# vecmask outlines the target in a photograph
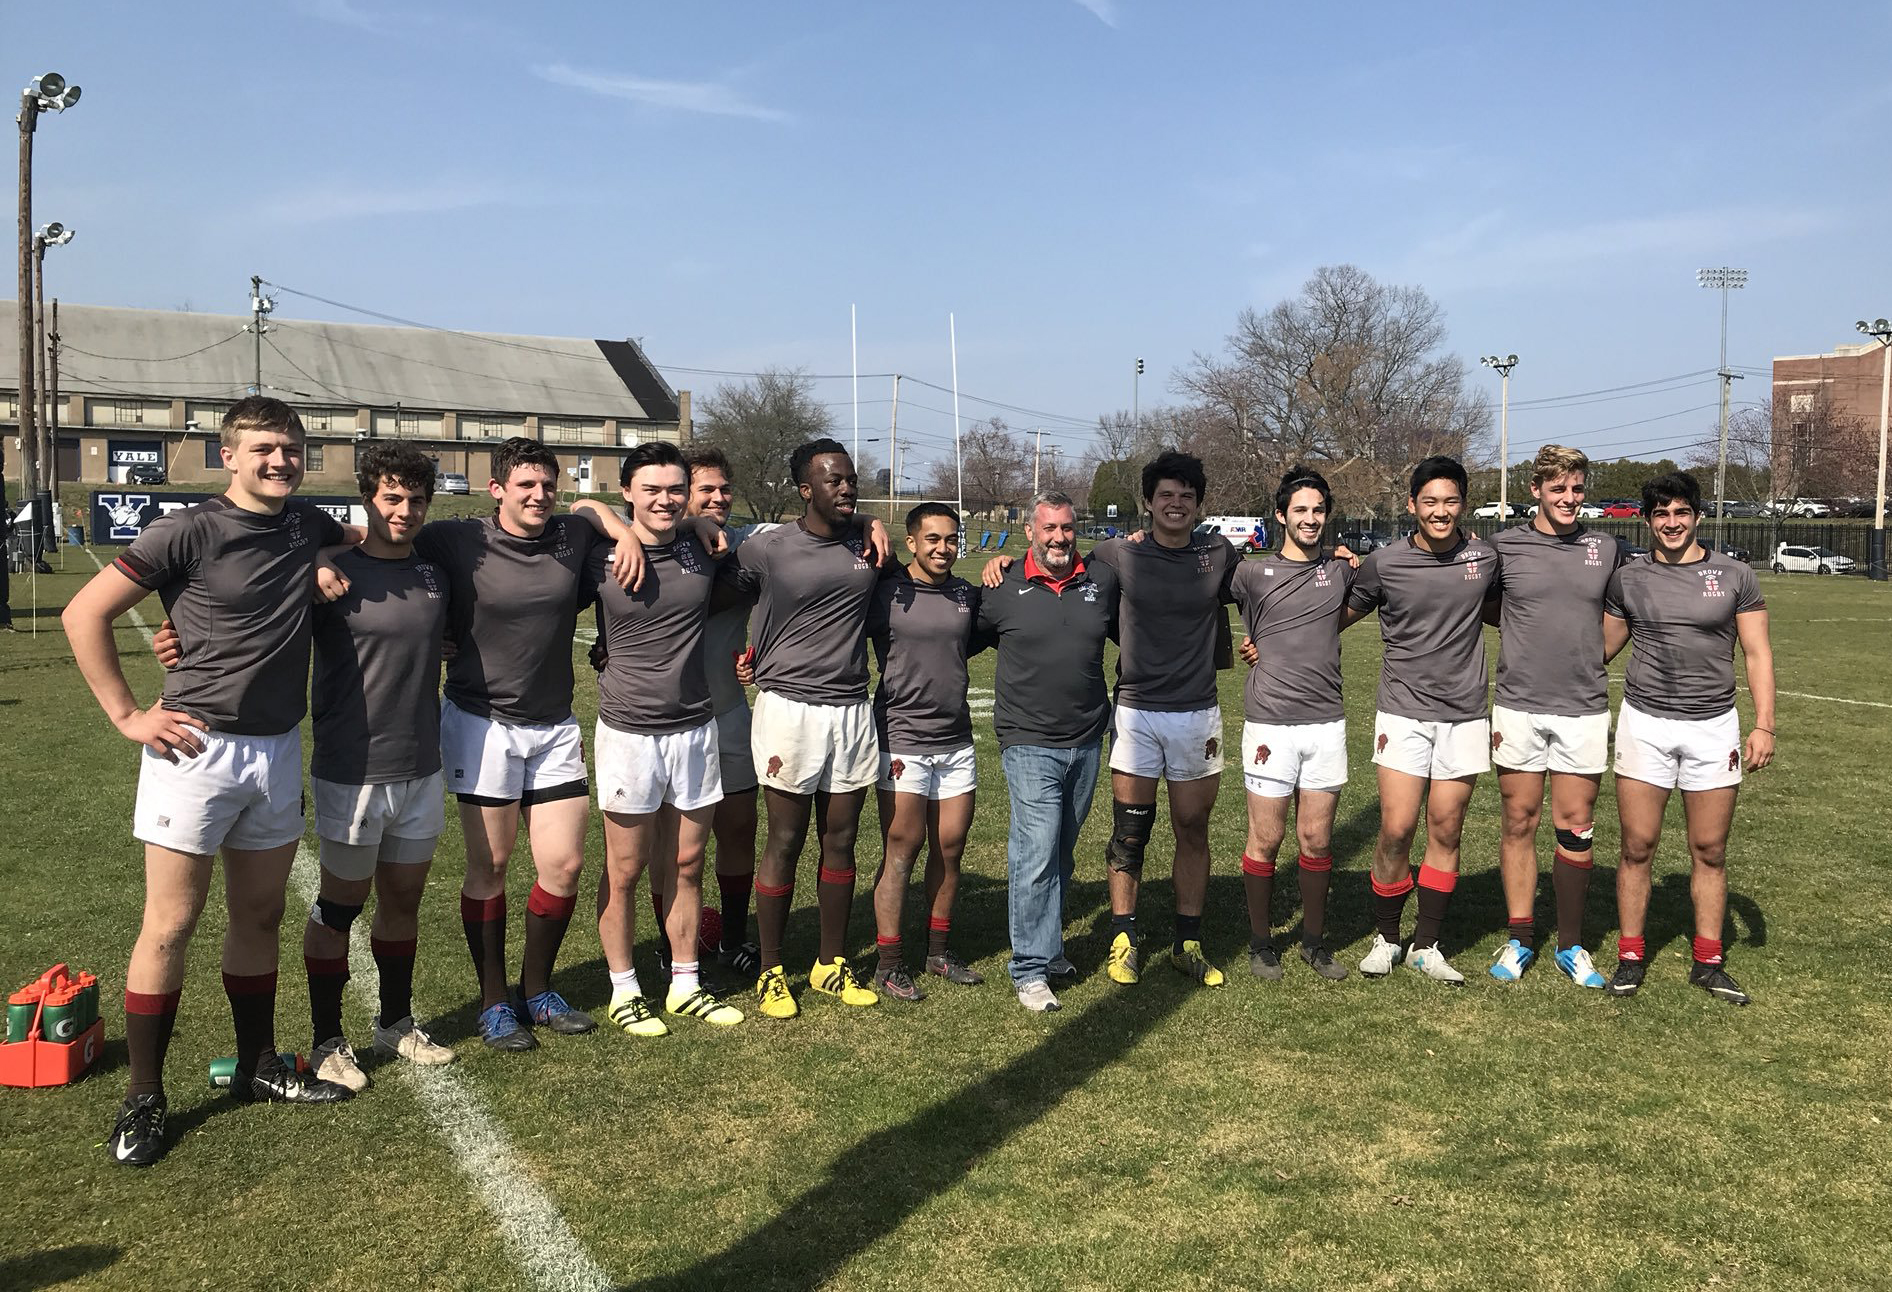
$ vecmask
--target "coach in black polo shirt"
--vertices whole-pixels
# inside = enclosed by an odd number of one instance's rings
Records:
[[[1089,569],[1077,555],[1074,504],[1066,494],[1047,491],[1032,499],[1026,559],[1013,565],[1000,586],[983,596],[978,625],[998,641],[994,723],[1011,801],[1008,859],[1011,973],[1021,1005],[1037,1013],[1060,1008],[1047,980],[1054,971],[1070,972],[1062,953],[1063,896],[1074,867],[1074,847],[1092,800],[1109,709],[1103,666],[1103,640],[1116,634],[1119,588],[1115,572],[1104,565]]]

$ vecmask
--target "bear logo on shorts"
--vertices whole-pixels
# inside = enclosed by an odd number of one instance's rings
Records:
[[[1219,739],[1212,737],[1205,742],[1203,758],[1208,759],[1212,759],[1217,756],[1219,749]]]
[[[778,756],[771,756],[768,762],[766,774],[772,777],[779,776],[782,766],[782,759]]]
[[[1389,737],[1385,734],[1380,734],[1377,739],[1376,750],[1383,753],[1387,745]]]
[[[1491,747],[1493,751],[1498,750],[1503,741],[1503,736],[1501,732],[1494,731],[1491,736]]]
[[[1728,764],[1728,771],[1736,770],[1739,764],[1740,752],[1738,748],[1730,752]]]
[[[891,761],[889,770],[892,778],[896,780],[902,778],[905,768],[904,761],[896,758]]]
[[[1255,764],[1265,764],[1272,753],[1270,749],[1266,744],[1256,746],[1253,762]]]

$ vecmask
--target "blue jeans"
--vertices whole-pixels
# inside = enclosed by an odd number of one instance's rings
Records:
[[[1065,894],[1075,865],[1074,851],[1078,834],[1088,814],[1099,771],[1101,740],[1074,749],[1014,745],[1001,751],[1001,760],[1010,797],[1010,825],[1008,841],[1008,911],[1012,955],[1009,968],[1014,984],[1047,979],[1049,961],[1062,954]]]

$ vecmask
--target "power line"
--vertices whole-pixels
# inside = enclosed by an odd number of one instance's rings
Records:
[[[61,353],[74,353],[103,361],[135,363],[165,363],[181,361],[228,343],[246,334],[248,329],[241,329],[235,333],[206,345],[179,355],[161,357],[104,355],[88,351],[62,341],[60,345]]]

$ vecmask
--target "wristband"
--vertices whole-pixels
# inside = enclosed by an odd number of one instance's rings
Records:
[[[1763,732],[1771,736],[1775,735],[1774,729],[1757,726],[1752,730]]]

